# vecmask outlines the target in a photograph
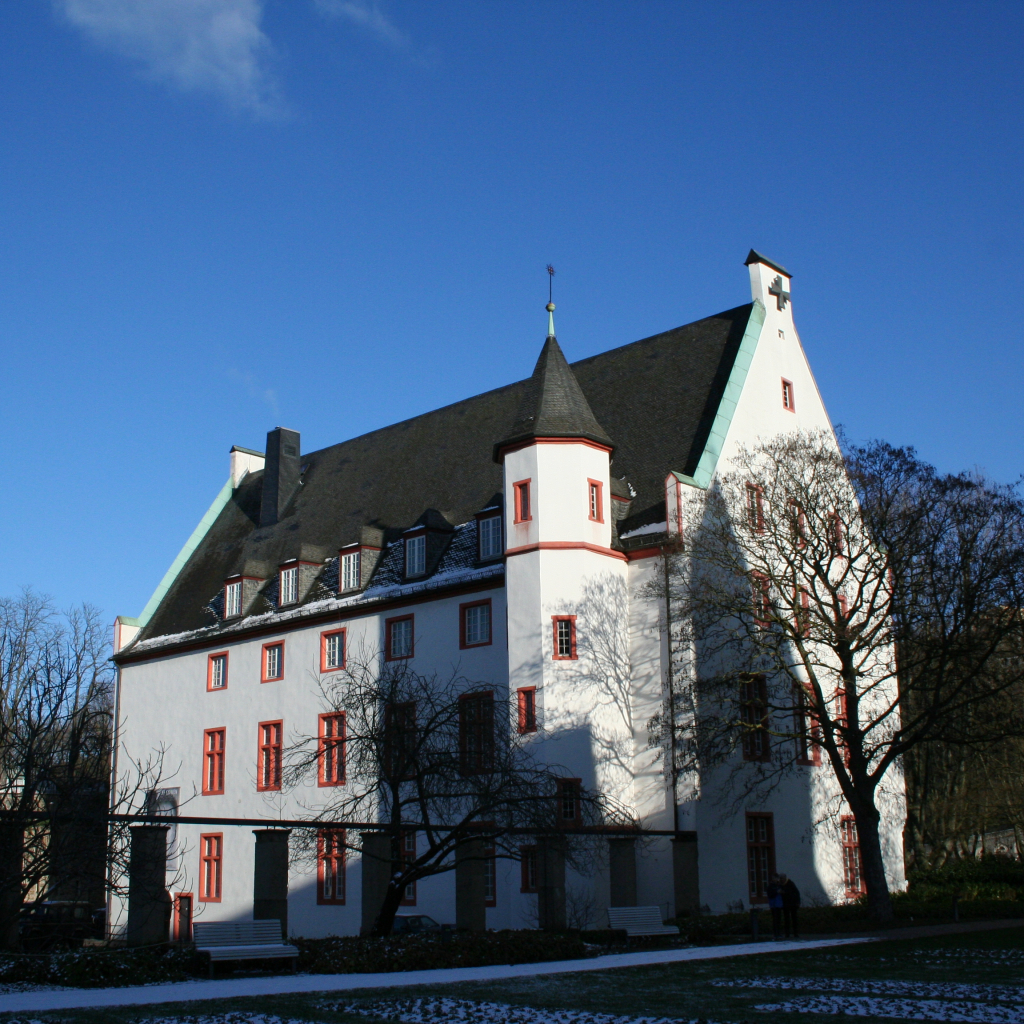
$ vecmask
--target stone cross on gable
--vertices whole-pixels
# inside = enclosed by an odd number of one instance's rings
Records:
[[[790,292],[785,290],[782,277],[777,275],[771,284],[768,293],[777,297],[777,308],[781,311],[785,309],[790,298]]]

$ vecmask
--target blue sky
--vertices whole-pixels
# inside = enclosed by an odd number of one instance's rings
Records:
[[[0,5],[0,341],[3,357],[0,595],[30,584],[65,605],[89,600],[108,615],[136,615],[226,478],[231,444],[262,448],[268,428],[298,428],[309,451],[528,375],[545,335],[546,263],[554,263],[559,341],[574,360],[749,301],[744,255],[753,246],[792,270],[795,318],[831,416],[854,436],[912,444],[944,470],[977,467],[1006,482],[1022,473],[1022,286],[1022,3],[897,3],[457,0],[11,0]]]

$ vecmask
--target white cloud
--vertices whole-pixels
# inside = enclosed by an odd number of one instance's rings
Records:
[[[398,50],[408,49],[410,45],[410,38],[393,24],[385,14],[378,0],[315,0],[317,7],[326,14],[344,18],[375,35],[379,40]]]
[[[272,54],[271,43],[260,27],[264,0],[52,0],[68,21],[101,45],[140,63],[148,75],[183,90],[214,93],[234,108],[262,117],[279,115],[284,111],[267,64]]]

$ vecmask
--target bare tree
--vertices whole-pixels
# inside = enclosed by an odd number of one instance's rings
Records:
[[[344,784],[318,790],[327,800],[311,808],[319,830],[351,821],[377,821],[390,836],[392,876],[373,933],[388,935],[405,891],[417,881],[453,870],[457,859],[488,857],[518,859],[523,842],[536,842],[536,832],[555,837],[571,862],[580,863],[586,840],[568,829],[627,822],[626,815],[597,793],[590,792],[557,766],[539,764],[517,726],[518,709],[498,687],[469,681],[456,672],[446,677],[416,673],[403,662],[386,662],[375,651],[360,657],[350,653],[346,670],[319,678],[324,712],[320,735],[300,737],[289,748],[284,776],[288,786],[338,780],[343,771]],[[360,850],[360,840],[346,833],[345,847]],[[304,841],[311,846],[317,834],[311,830]]]
[[[675,748],[676,775],[718,768],[726,774],[726,791],[735,802],[763,796],[790,774],[823,759],[856,823],[868,905],[880,922],[893,917],[881,845],[886,792],[905,755],[929,741],[972,747],[1024,731],[1020,710],[1002,718],[984,713],[989,703],[1020,680],[1020,669],[1006,667],[1005,650],[1019,644],[1024,586],[1024,505],[1015,491],[966,476],[940,476],[910,451],[878,443],[850,448],[845,460],[831,433],[788,434],[739,452],[731,469],[706,492],[691,491],[681,513],[682,548],[667,553],[664,580],[648,588],[672,609],[673,707],[652,721],[652,734],[663,749]]]

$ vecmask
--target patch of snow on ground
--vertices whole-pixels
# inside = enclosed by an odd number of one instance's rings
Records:
[[[292,1019],[287,1019],[274,1015],[243,1012],[239,1011],[220,1014],[205,1014],[170,1017],[148,1018],[136,1018],[130,1024],[309,1024],[308,1020]],[[13,1024],[6,1020],[3,1024]]]
[[[1024,1006],[1003,1006],[963,1001],[948,1002],[936,1000],[890,999],[867,997],[817,996],[783,1003],[758,1005],[753,1008],[759,1011],[774,1013],[802,1013],[863,1016],[931,1021],[960,1022],[967,1024],[1024,1024]]]
[[[976,1000],[1012,1002],[1024,1002],[1024,988],[1019,986],[947,982],[918,982],[894,980],[864,980],[829,978],[787,977],[773,977],[769,976],[734,979],[714,979],[710,983],[714,987],[755,988],[850,993],[860,995],[887,995],[931,999]]]

